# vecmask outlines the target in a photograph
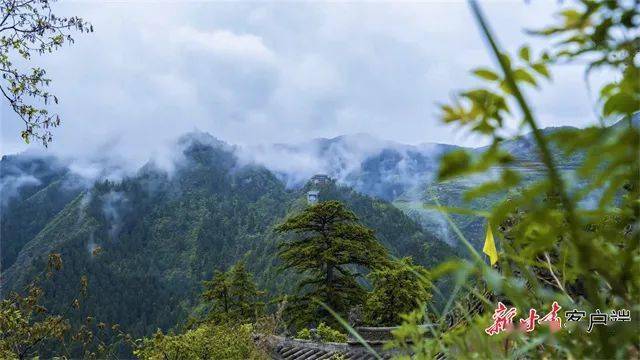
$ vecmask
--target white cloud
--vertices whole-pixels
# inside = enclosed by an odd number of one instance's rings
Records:
[[[172,138],[197,128],[232,143],[251,144],[304,141],[312,138],[364,132],[383,138],[406,143],[440,142],[473,145],[484,141],[440,124],[437,103],[447,101],[452,93],[475,83],[469,73],[470,67],[491,64],[490,57],[465,2],[389,3],[233,3],[223,2],[93,3],[71,2],[53,5],[60,15],[80,15],[92,21],[96,33],[76,36],[76,44],[39,60],[53,80],[52,90],[61,98],[61,105],[56,108],[64,120],[49,151],[77,156],[111,155],[138,165],[153,156],[167,156]],[[580,70],[558,68],[554,82],[531,95],[544,125],[583,125],[594,121]],[[549,22],[557,3],[552,1],[520,2],[485,2],[486,13],[503,46],[512,51],[525,41],[539,48],[542,42],[525,36],[522,28],[534,28]],[[25,149],[19,138],[20,123],[4,103],[0,104],[2,154]]]
[[[265,46],[261,37],[251,34],[236,34],[227,30],[201,31],[192,27],[183,26],[171,34],[170,41],[174,42],[178,45],[185,45],[189,50],[202,51],[207,51],[219,56],[227,56],[231,58],[240,58],[261,61],[273,61],[275,56],[272,51]]]

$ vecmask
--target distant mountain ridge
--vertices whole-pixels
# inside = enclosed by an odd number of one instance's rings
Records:
[[[314,174],[324,173],[341,183],[352,187],[356,190],[368,195],[391,201],[409,189],[432,179],[436,171],[441,155],[459,147],[445,144],[432,144],[408,145],[376,138],[366,134],[354,134],[335,137],[314,139],[308,142],[296,144],[278,144],[266,146],[259,146],[240,150],[240,157],[247,161],[262,165],[271,170],[290,187],[300,186]]]

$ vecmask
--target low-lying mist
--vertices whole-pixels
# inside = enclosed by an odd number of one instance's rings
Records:
[[[141,161],[138,153],[128,159],[118,155],[118,151],[103,151],[73,156],[67,155],[52,155],[43,150],[31,150],[27,152],[3,157],[3,170],[0,176],[0,192],[4,203],[24,186],[40,184],[41,178],[50,174],[46,171],[35,171],[30,164],[35,159],[54,159],[56,171],[68,171],[76,186],[87,187],[99,180],[121,181],[125,177],[135,176],[144,167],[154,169],[172,176],[177,168],[186,161],[184,151],[192,144],[196,143],[219,148],[232,153],[237,161],[237,166],[263,166],[272,172],[290,188],[302,186],[314,174],[327,174],[340,184],[350,186],[363,193],[391,200],[412,188],[431,180],[439,158],[450,146],[437,144],[407,145],[380,139],[366,134],[346,135],[328,139],[320,138],[296,144],[269,144],[245,146],[230,145],[204,132],[195,131],[184,135],[169,144],[161,151],[154,151],[145,161]]]

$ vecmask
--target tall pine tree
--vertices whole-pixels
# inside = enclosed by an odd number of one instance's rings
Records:
[[[258,289],[253,278],[252,274],[247,271],[243,261],[239,261],[226,272],[216,271],[212,279],[204,282],[204,291],[202,295],[203,299],[209,304],[209,320],[219,323],[222,322],[250,322],[255,320],[257,315],[261,312],[264,305],[259,299],[264,293]]]
[[[243,261],[239,261],[234,266],[229,273],[230,289],[230,297],[232,301],[232,312],[235,318],[244,321],[255,321],[257,316],[262,312],[264,305],[259,299],[265,293],[258,289],[252,274],[246,270],[245,265]]]
[[[281,233],[293,233],[292,238],[279,244],[279,256],[283,261],[283,268],[296,270],[304,276],[298,285],[299,295],[294,298],[292,307],[294,324],[301,325],[323,321],[335,324],[335,320],[317,301],[324,303],[340,315],[345,316],[350,308],[363,303],[366,292],[357,281],[358,270],[378,268],[388,262],[388,255],[386,250],[376,239],[372,230],[359,223],[355,214],[338,201],[325,201],[309,207],[300,213],[289,218],[275,230]]]
[[[216,322],[224,322],[230,318],[230,311],[229,282],[227,273],[216,270],[211,280],[205,281],[203,282],[204,290],[202,294],[202,298],[207,304],[209,308],[209,320]]]

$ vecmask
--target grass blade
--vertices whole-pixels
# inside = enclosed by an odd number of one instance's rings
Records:
[[[332,310],[329,306],[320,301],[315,301],[318,303],[330,313],[349,333],[355,338],[374,356],[379,360],[383,359],[360,335],[355,329],[338,314]]]

